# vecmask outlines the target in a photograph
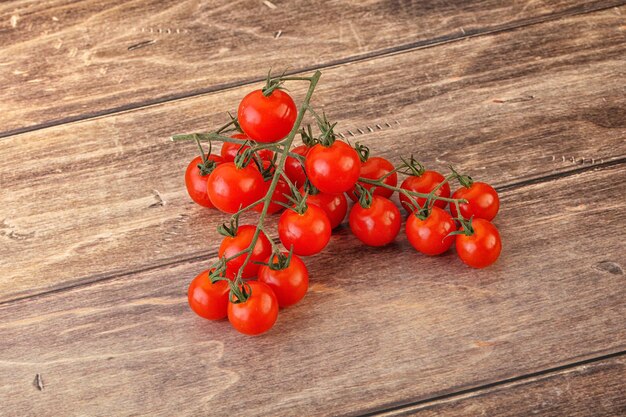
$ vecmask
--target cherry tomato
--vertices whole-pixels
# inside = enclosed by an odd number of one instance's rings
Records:
[[[294,157],[288,156],[285,163],[284,170],[288,178],[298,187],[303,186],[307,178],[302,164],[299,159]],[[301,145],[291,149],[290,152],[295,153],[299,155],[306,156],[310,148],[305,145]]]
[[[355,204],[352,209],[349,216],[349,224],[352,231],[357,238],[367,245],[372,246],[383,246],[393,241],[396,237],[400,229],[401,222],[401,218],[399,210],[389,199],[374,195],[370,208],[364,208],[359,204]]]
[[[278,223],[278,229],[279,237],[284,246],[289,250],[293,245],[293,253],[303,256],[307,256],[317,254],[328,244],[331,234],[331,227],[329,219],[323,210],[317,206],[311,204],[307,206],[306,210],[302,215],[293,210],[286,210],[281,216]]]
[[[248,281],[249,288],[251,291],[251,295],[245,302],[239,303],[229,303],[227,310],[228,319],[233,327],[241,333],[248,335],[258,335],[267,331],[273,326],[276,321],[278,314],[278,302],[276,296],[273,291],[267,284],[256,281]]]
[[[387,159],[380,157],[371,157],[362,164],[360,171],[360,177],[369,178],[367,179],[377,180],[392,171],[393,171],[394,167]],[[388,198],[393,194],[393,190],[382,187],[375,187],[373,194]],[[394,172],[383,180],[385,184],[396,187],[397,183],[397,173]],[[349,193],[350,198],[354,201],[358,200],[353,188]],[[364,188],[370,190],[373,186],[372,184],[360,183]]]
[[[349,191],[356,183],[360,174],[361,163],[358,154],[351,146],[344,142],[337,140],[330,146],[325,146],[318,144],[312,147],[306,156],[305,163],[305,169],[310,182],[320,191],[332,194],[337,194]]]
[[[413,213],[408,218],[406,224],[406,233],[409,241],[416,250],[427,255],[438,255],[448,250],[455,241],[455,236],[449,236],[450,233],[456,230],[456,226],[452,217],[445,211],[438,207],[433,207],[426,219],[422,220]]]
[[[217,255],[221,258],[227,258],[233,256],[249,247],[257,227],[250,225],[243,225],[238,227],[235,237],[225,237],[222,242]],[[258,270],[260,265],[256,264],[255,261],[260,262],[264,261],[271,255],[272,251],[271,243],[263,232],[260,232],[251,256],[242,273],[242,278],[250,278],[256,276]],[[234,278],[243,264],[247,254],[242,254],[226,263],[226,276],[230,278]]]
[[[452,198],[457,199],[465,199],[469,202],[460,204],[461,213],[465,219],[469,219],[470,217],[479,218],[487,220],[492,220],[498,212],[500,203],[498,195],[494,188],[487,184],[482,182],[473,182],[470,187],[462,187],[455,191]],[[452,203],[449,208],[454,217],[458,217],[456,206]]]
[[[251,146],[236,143],[224,142],[221,149],[221,155],[224,162],[234,162],[235,158],[239,152],[243,152]],[[274,152],[268,149],[264,149],[257,152],[258,156],[263,160],[272,160],[274,156]],[[247,135],[241,134],[235,134],[230,137],[238,139],[248,139]]]
[[[282,178],[279,179],[276,187],[272,195],[271,201],[269,205],[267,213],[272,214],[278,212],[285,208],[277,202],[281,202],[288,205],[289,199],[285,196],[291,196],[291,191],[289,186]],[[260,203],[254,207],[254,211],[261,213],[264,204]],[[265,182],[265,194],[269,189],[271,179],[270,179]]]
[[[331,194],[320,192],[316,194],[310,194],[307,198],[307,204],[315,205],[322,209],[326,214],[330,222],[331,228],[332,230],[341,224],[345,217],[348,209],[347,199],[343,193],[339,194]],[[304,189],[302,187],[299,192],[304,193]]]
[[[296,255],[292,255],[289,265],[285,269],[273,270],[268,266],[262,265],[258,273],[258,281],[266,284],[271,287],[277,298],[278,303],[280,307],[286,307],[294,304],[301,300],[305,295],[308,289],[309,276],[307,268],[300,258]],[[286,251],[284,255],[289,255]]]
[[[210,320],[218,320],[227,317],[227,310],[229,302],[229,284],[225,281],[218,281],[213,284],[209,277],[209,271],[205,270],[195,277],[190,284],[188,291],[188,301],[191,308],[197,315]]]
[[[496,227],[490,222],[484,219],[479,218],[475,218],[471,221],[474,232],[470,237],[463,234],[456,236],[456,247],[458,255],[465,264],[475,268],[484,268],[495,262],[499,256],[502,248],[500,235]]]
[[[265,96],[261,89],[253,91],[244,97],[240,103],[238,109],[238,121],[241,128],[250,138],[256,141],[265,143],[278,141],[286,137],[293,127],[297,116],[297,111],[295,103],[289,94],[283,90],[277,89],[271,92],[270,96]]]
[[[235,213],[241,208],[247,206],[263,197],[265,189],[263,178],[260,172],[252,163],[243,168],[239,168],[232,162],[219,164],[216,168],[209,176],[207,183],[207,188],[209,197],[214,206],[220,210],[227,213]]]
[[[405,179],[401,185],[401,188],[414,192],[425,193],[425,194],[429,193],[443,181],[445,180],[445,177],[436,171],[430,171],[426,170],[419,176],[410,176]],[[447,198],[450,196],[450,188],[448,183],[446,183],[435,192],[436,196]],[[412,205],[409,198],[401,193],[399,197],[402,205],[409,213],[413,213]],[[434,206],[442,208],[446,208],[447,202],[439,200],[435,200]],[[416,198],[418,203],[422,208],[425,203],[427,198]]]
[[[198,165],[203,163],[202,159],[199,155],[191,161],[186,170],[185,175],[185,182],[188,194],[194,202],[202,206],[210,208],[214,208],[214,206],[211,202],[207,192],[207,182],[209,175],[202,175]],[[218,164],[222,162],[222,158],[217,155],[209,155],[208,158]]]

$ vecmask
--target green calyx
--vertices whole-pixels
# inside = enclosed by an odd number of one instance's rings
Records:
[[[229,296],[229,301],[234,304],[245,303],[252,295],[252,289],[247,282],[242,282],[239,286],[234,282],[229,280],[230,291]]]
[[[364,187],[361,184],[357,183],[355,187],[355,194],[358,198],[358,202],[362,207],[366,209],[370,208],[373,201],[373,197],[372,190]]]
[[[460,174],[455,170],[453,166],[450,165],[449,167],[451,171],[455,178],[459,181],[460,185],[467,188],[471,187],[474,181],[473,180],[470,176],[466,175]]]
[[[272,270],[283,270],[289,267],[291,260],[293,256],[293,245],[292,245],[287,255],[281,252],[277,252],[272,255],[267,265]]]
[[[237,216],[233,216],[230,221],[230,222],[229,226],[224,223],[218,226],[217,230],[220,235],[227,237],[235,237],[238,229],[238,218]]]
[[[281,76],[272,78],[271,74],[271,70],[270,68],[266,81],[266,85],[262,88],[262,92],[265,97],[267,97],[271,95],[274,90],[279,89],[285,89],[281,86],[284,84],[284,80],[282,78],[285,74],[281,74]]]
[[[407,175],[418,176],[422,176],[426,169],[423,164],[422,164],[414,158],[414,155],[411,155],[409,160],[402,158],[401,159],[403,163],[404,170],[399,171]]]
[[[362,163],[366,162],[369,159],[370,151],[369,147],[363,145],[358,142],[356,142],[354,148],[357,152]]]
[[[300,133],[303,144],[309,147],[311,147],[315,145],[318,141],[317,140],[314,136],[312,132],[312,128],[310,124],[309,125],[308,123],[306,128],[307,129],[303,128],[298,132]]]

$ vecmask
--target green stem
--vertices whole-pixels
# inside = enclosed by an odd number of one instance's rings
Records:
[[[303,102],[300,107],[295,123],[287,137],[279,143],[284,147],[280,154],[280,158],[276,165],[275,172],[265,197],[264,198],[263,208],[260,214],[256,229],[249,246],[247,256],[239,270],[235,279],[235,284],[239,284],[242,280],[241,276],[244,268],[249,262],[252,255],[253,249],[263,228],[265,218],[267,214],[271,199],[280,178],[284,170],[284,165],[286,160],[292,143],[299,129],[310,102],[312,95],[321,75],[320,71],[316,71],[314,75],[308,80],[310,82],[308,90]]]

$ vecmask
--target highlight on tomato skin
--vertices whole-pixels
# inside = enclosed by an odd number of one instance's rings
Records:
[[[258,275],[258,281],[266,284],[272,288],[277,298],[279,307],[284,308],[298,303],[307,293],[309,282],[309,276],[308,271],[304,263],[297,255],[293,254],[287,267],[283,269],[273,269],[267,265],[262,265],[259,270]],[[288,256],[289,252],[283,252],[283,255]],[[276,262],[276,256],[274,256],[272,261]],[[268,257],[267,262],[271,261]]]
[[[256,336],[264,333],[271,329],[277,320],[279,307],[277,298],[272,289],[267,284],[257,281],[249,281],[245,284],[248,285],[251,292],[250,296],[246,301],[239,303],[228,302],[227,313],[229,321],[234,328],[241,333],[252,336]]]
[[[349,222],[350,228],[355,236],[362,242],[369,246],[377,247],[386,245],[394,241],[400,230],[401,224],[401,217],[400,212],[396,205],[391,201],[383,197],[374,195],[370,207],[366,208],[357,203],[353,206],[349,216]]]
[[[188,288],[188,303],[191,309],[199,316],[209,320],[218,320],[226,318],[229,299],[229,286],[227,282],[222,280],[212,283],[209,276],[209,270],[204,270],[193,279]]]
[[[283,90],[277,89],[273,90],[269,95],[265,96],[263,90],[259,89],[251,92],[244,97],[239,105],[237,113],[239,125],[245,134],[251,139],[257,142],[264,143],[269,143],[278,141],[286,137],[293,128],[297,115],[297,109],[295,103],[289,94]]]

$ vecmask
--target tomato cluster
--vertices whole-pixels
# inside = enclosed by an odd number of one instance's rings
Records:
[[[334,124],[312,110],[308,102],[319,77],[319,72],[310,78],[293,78],[310,81],[309,92],[299,113],[290,94],[280,88],[289,77],[268,78],[266,86],[245,96],[230,123],[203,139],[224,141],[220,155],[204,154],[201,143],[202,134],[182,135],[197,142],[202,155],[192,160],[186,170],[185,181],[190,197],[197,203],[232,215],[229,224],[220,225],[219,232],[224,236],[219,248],[218,261],[194,278],[188,289],[189,306],[201,317],[211,320],[227,318],[235,329],[251,336],[263,333],[274,325],[280,309],[298,303],[306,294],[309,281],[308,271],[301,257],[318,254],[328,245],[332,232],[348,217],[349,230],[367,246],[384,246],[395,240],[401,229],[403,215],[391,198],[397,192],[401,205],[407,212],[405,231],[408,241],[417,251],[430,256],[444,253],[454,245],[461,260],[471,267],[483,268],[495,262],[501,252],[501,240],[497,229],[491,222],[499,210],[499,197],[491,186],[453,171],[446,177],[435,171],[427,170],[412,157],[396,166],[381,156],[370,156],[368,148],[357,143],[355,147],[337,138],[333,131]],[[283,250],[266,233],[265,216],[282,211],[276,229]],[[239,216],[246,211],[260,212],[258,225],[239,225]],[[305,111],[312,113],[320,133],[315,137],[310,126],[299,128]],[[291,148],[296,133],[302,136],[304,144]],[[460,186],[451,196],[450,181],[458,181]],[[407,175],[399,187],[398,174]],[[355,202],[349,211],[348,197]]]

